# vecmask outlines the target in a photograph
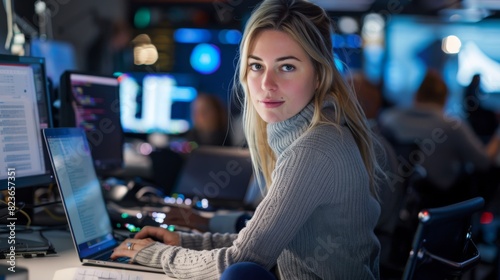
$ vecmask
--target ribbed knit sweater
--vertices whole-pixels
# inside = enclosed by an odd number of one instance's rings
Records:
[[[162,267],[168,276],[183,279],[219,279],[220,275],[229,265],[244,261],[256,262],[269,270],[277,264],[280,279],[379,279],[378,261],[380,246],[373,232],[380,213],[380,206],[369,192],[369,179],[358,148],[348,127],[344,125],[339,128],[329,125],[321,125],[307,130],[313,115],[314,107],[311,103],[295,116],[283,122],[268,124],[268,142],[278,158],[268,193],[257,208],[253,217],[239,234],[181,234],[181,247],[171,246],[156,242],[138,252],[134,261],[149,266]],[[326,105],[323,109],[333,112],[333,108]]]

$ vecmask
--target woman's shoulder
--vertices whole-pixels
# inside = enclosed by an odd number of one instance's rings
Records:
[[[332,143],[338,142],[339,143],[343,143],[347,140],[352,138],[352,134],[349,128],[346,124],[321,124],[311,128],[302,135],[303,141],[309,141],[313,139],[320,141],[326,141]]]
[[[347,152],[352,149],[357,149],[356,143],[348,127],[344,125],[321,124],[308,130],[289,147],[290,150],[296,150],[298,149],[309,152],[318,151],[325,155],[333,152],[338,153]]]

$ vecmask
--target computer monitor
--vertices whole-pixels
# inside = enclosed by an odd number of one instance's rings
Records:
[[[412,105],[414,96],[428,68],[439,71],[447,85],[449,94],[445,108],[447,114],[465,118],[471,108],[467,108],[463,98],[465,89],[470,83],[475,74],[481,74],[481,97],[478,105],[494,111],[500,110],[500,49],[498,45],[497,35],[500,28],[500,21],[496,18],[488,18],[475,23],[462,21],[446,22],[435,18],[407,15],[393,15],[387,25],[385,42],[386,46],[383,81],[384,96],[387,101],[401,107],[407,107]]]
[[[0,189],[6,189],[10,186],[17,188],[47,185],[53,182],[52,174],[46,151],[42,141],[41,129],[52,127],[52,118],[45,71],[45,62],[44,58],[14,56],[10,55],[0,55],[0,185]]]
[[[126,73],[120,75],[118,78],[120,85],[120,106],[122,127],[125,133],[139,134],[162,133],[173,135],[181,134],[186,132],[192,127],[191,114],[191,104],[197,95],[196,82],[192,76],[187,74],[155,73]]]
[[[7,11],[5,7],[5,1],[1,0],[0,1],[0,54],[8,54],[8,49],[5,48],[5,43],[8,37],[9,28],[8,27],[9,24],[8,21]]]
[[[46,68],[47,76],[52,82],[54,88],[58,88],[59,84],[60,78],[65,71],[73,70],[77,69],[75,53],[74,47],[69,43],[61,41],[33,38],[30,42],[30,50],[32,56],[43,57],[46,59]]]
[[[91,151],[96,171],[101,175],[107,175],[119,170],[123,167],[123,133],[120,121],[120,104],[118,92],[118,82],[116,77],[91,74],[72,71],[65,71],[61,77],[60,82],[61,110],[61,115],[60,126],[65,127],[80,127],[85,130],[91,147]]]

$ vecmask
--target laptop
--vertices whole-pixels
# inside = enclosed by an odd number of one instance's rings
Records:
[[[56,180],[58,186],[74,244],[81,262],[85,264],[163,273],[162,269],[144,266],[137,264],[131,264],[127,258],[116,261],[108,259],[112,252],[121,242],[114,238],[112,225],[108,215],[104,198],[102,194],[100,182],[97,177],[85,132],[80,128],[48,128],[43,130],[43,137],[47,147]]]
[[[200,199],[206,198],[213,208],[236,209],[249,206],[252,202],[250,191],[250,187],[253,182],[253,171],[251,158],[248,149],[234,147],[202,146],[190,152],[173,189],[174,193],[181,194],[189,198],[196,197]]]

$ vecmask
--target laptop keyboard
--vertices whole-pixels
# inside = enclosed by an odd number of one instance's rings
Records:
[[[122,272],[112,271],[101,269],[85,267],[80,267],[78,268],[70,268],[57,271],[53,279],[57,279],[71,280],[142,280],[145,279],[141,276]]]
[[[123,263],[128,263],[130,262],[130,258],[126,257],[119,257],[119,258],[112,260],[113,259],[108,259],[108,261],[118,262]]]
[[[110,251],[109,253],[96,257],[97,260],[99,260],[111,262],[128,263],[130,262],[130,258],[128,257],[120,257],[116,259],[110,259],[111,253]]]

